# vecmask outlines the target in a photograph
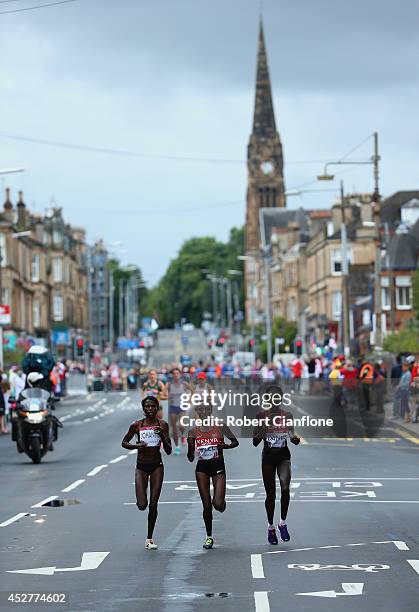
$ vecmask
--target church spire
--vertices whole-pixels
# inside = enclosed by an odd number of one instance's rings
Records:
[[[270,135],[276,131],[275,117],[273,107],[271,87],[269,73],[265,44],[262,17],[260,18],[259,29],[259,40],[257,62],[256,89],[254,114],[253,123],[253,133],[260,135]]]

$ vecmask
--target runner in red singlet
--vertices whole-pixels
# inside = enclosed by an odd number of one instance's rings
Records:
[[[196,454],[198,459],[195,472],[197,483],[203,506],[203,516],[207,536],[203,545],[204,549],[211,549],[214,544],[212,533],[212,525],[213,519],[212,508],[221,513],[225,511],[226,505],[225,499],[226,489],[226,476],[223,451],[237,447],[239,443],[236,437],[226,425],[215,426],[194,426],[188,433],[188,450],[187,457],[192,463]],[[211,405],[203,405],[196,408],[198,420],[211,416],[212,410]],[[212,500],[210,490],[210,480],[211,478],[214,489]],[[224,436],[230,440],[230,444],[224,443]]]

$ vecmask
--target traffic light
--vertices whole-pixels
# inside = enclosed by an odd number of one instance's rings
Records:
[[[296,352],[297,356],[301,356],[302,354],[302,341],[300,340],[296,340],[295,343]]]
[[[84,339],[82,338],[77,338],[76,343],[76,356],[82,358],[84,355]]]
[[[256,341],[252,338],[250,338],[248,343],[249,351],[253,351],[255,342]]]

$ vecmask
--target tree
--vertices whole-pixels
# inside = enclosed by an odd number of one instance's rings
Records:
[[[203,270],[208,270],[219,276],[228,276],[228,269],[238,269],[242,272],[242,263],[237,260],[238,256],[244,253],[244,229],[233,228],[230,232],[229,242],[225,243],[219,242],[213,237],[206,237],[192,238],[184,242],[176,258],[171,261],[164,275],[155,288],[150,291],[147,300],[147,309],[157,314],[160,327],[173,327],[175,323],[184,318],[198,326],[201,324],[203,311],[212,311],[211,286]],[[243,277],[235,277],[239,290],[240,307],[243,308]]]
[[[418,322],[410,321],[401,330],[396,333],[390,334],[385,337],[383,344],[384,350],[397,354],[400,353],[416,353],[419,345],[419,327],[417,323]]]

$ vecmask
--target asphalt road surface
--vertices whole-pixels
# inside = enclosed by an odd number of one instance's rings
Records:
[[[56,411],[65,424],[54,450],[38,465],[33,465],[25,455],[19,455],[9,437],[1,436],[1,567],[2,611],[15,609],[94,611],[230,611],[309,610],[314,612],[380,609],[391,612],[418,610],[419,588],[419,439],[406,439],[399,431],[383,427],[376,438],[307,438],[297,447],[292,446],[292,497],[288,519],[291,541],[274,547],[267,544],[264,498],[260,469],[260,448],[253,448],[249,439],[242,439],[239,448],[225,453],[228,483],[226,513],[214,515],[214,550],[201,549],[205,534],[193,468],[183,455],[165,457],[165,477],[155,535],[159,551],[145,551],[144,545],[147,514],[138,510],[134,502],[134,477],[135,455],[121,448],[121,440],[130,423],[140,415],[137,392],[108,394],[99,393],[62,402]],[[20,605],[6,601],[10,593],[66,593],[67,604]],[[302,411],[313,412],[317,399],[306,397],[298,400]],[[53,498],[67,501],[65,506],[53,507],[42,505]]]
[[[199,329],[186,332],[179,330],[159,330],[158,335],[158,340],[150,353],[149,366],[160,368],[163,364],[170,365],[179,362],[181,355],[188,355],[194,363],[201,359],[207,361],[209,357],[209,353],[203,332]]]

